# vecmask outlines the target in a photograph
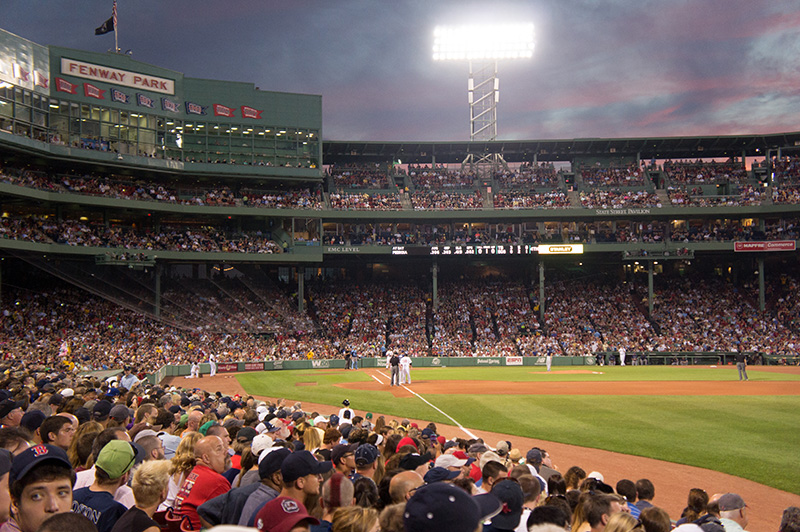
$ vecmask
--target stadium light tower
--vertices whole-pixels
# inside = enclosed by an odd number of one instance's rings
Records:
[[[534,26],[530,23],[451,26],[437,26],[434,31],[433,59],[437,61],[465,61],[469,62],[468,97],[470,112],[470,141],[494,141],[497,136],[497,119],[496,110],[499,97],[498,61],[505,59],[528,59],[532,57],[535,44],[534,37]],[[486,154],[476,161],[470,153],[463,164],[489,164],[493,169],[505,164],[501,154]]]

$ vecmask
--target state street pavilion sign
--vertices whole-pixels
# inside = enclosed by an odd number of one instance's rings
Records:
[[[149,91],[172,95],[175,93],[175,81],[171,79],[158,77],[146,74],[113,68],[106,66],[93,64],[62,57],[61,62],[61,74],[134,88]]]

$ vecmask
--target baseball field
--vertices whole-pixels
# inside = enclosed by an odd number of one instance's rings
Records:
[[[548,449],[561,472],[574,465],[604,473],[607,482],[613,485],[621,478],[653,478],[657,489],[655,502],[677,518],[690,488],[701,487],[712,493],[739,490],[752,508],[751,529],[758,525],[776,529],[783,507],[800,504],[800,367],[748,367],[750,381],[739,382],[736,367],[665,366],[557,368],[548,373],[543,367],[437,368],[413,369],[411,385],[390,387],[388,369],[278,371],[222,375],[197,383],[204,388],[228,393],[245,392],[260,398],[285,398],[288,404],[300,400],[305,410],[328,414],[336,412],[346,397],[358,414],[370,412],[390,418],[435,423],[447,438],[477,435],[493,446],[497,439],[508,439],[524,451],[533,444]]]

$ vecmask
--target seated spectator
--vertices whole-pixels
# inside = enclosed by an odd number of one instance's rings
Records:
[[[196,464],[188,475],[175,499],[174,512],[176,516],[188,516],[194,529],[200,529],[201,523],[197,510],[200,505],[209,500],[230,490],[230,482],[221,475],[230,467],[230,458],[226,451],[223,441],[217,436],[206,436],[197,442],[194,448],[194,453]]]
[[[131,484],[136,504],[121,515],[113,527],[111,532],[156,532],[160,531],[160,525],[152,518],[157,508],[166,498],[170,464],[167,460],[153,460],[140,464],[134,473]]]
[[[95,465],[95,481],[88,487],[75,490],[73,497],[73,512],[86,516],[97,526],[99,532],[110,532],[117,520],[127,511],[126,507],[114,500],[115,494],[119,487],[126,484],[128,479],[128,474],[135,461],[135,450],[130,442],[119,440],[112,440],[105,445],[98,455]]]

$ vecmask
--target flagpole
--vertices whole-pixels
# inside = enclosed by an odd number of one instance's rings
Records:
[[[113,5],[113,14],[112,12],[113,18],[114,27],[115,41],[115,53],[119,53],[120,49],[118,45],[118,25],[117,8],[117,4],[116,0],[114,0]]]

